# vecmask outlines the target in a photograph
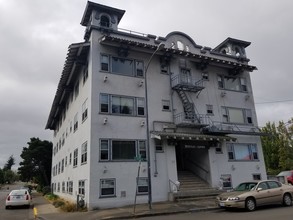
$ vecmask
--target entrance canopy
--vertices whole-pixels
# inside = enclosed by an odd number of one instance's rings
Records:
[[[227,136],[206,135],[202,134],[186,133],[171,132],[157,131],[152,131],[151,134],[151,138],[160,139],[169,139],[188,140],[192,140],[211,141],[236,141],[236,138]]]

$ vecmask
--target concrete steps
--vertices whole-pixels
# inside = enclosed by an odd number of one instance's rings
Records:
[[[202,200],[206,201],[208,200],[212,203],[214,202],[217,195],[221,193],[220,191],[213,188],[209,186],[209,184],[204,181],[197,176],[192,173],[188,171],[179,171],[178,174],[178,179],[180,183],[180,189],[178,192],[174,193],[174,200],[178,202],[183,202],[198,201]]]

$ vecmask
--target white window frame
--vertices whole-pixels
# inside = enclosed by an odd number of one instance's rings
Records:
[[[77,167],[78,163],[78,149],[77,147],[74,151],[73,158],[73,167]]]
[[[87,142],[84,142],[81,147],[81,164],[83,164],[87,163]]]
[[[116,179],[100,179],[100,196],[101,198],[110,197],[115,197],[116,195]],[[113,189],[113,193],[111,194],[103,194],[103,189]],[[107,187],[109,188],[105,187],[108,185],[113,185],[113,187]]]

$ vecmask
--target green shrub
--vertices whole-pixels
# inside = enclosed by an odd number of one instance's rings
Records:
[[[77,211],[77,208],[75,203],[70,202],[66,202],[63,206],[59,207],[62,208],[60,209],[66,212],[73,212]]]
[[[56,208],[64,206],[65,202],[59,199],[58,199],[54,201],[53,200],[53,204]]]
[[[51,193],[47,194],[46,193],[45,198],[51,201],[59,199],[59,196]]]

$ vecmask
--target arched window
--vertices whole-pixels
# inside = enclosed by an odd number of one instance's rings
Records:
[[[109,27],[110,25],[110,21],[108,16],[104,15],[102,15],[100,21],[101,19],[100,24],[102,27]]]
[[[177,46],[178,50],[184,50],[184,45],[181,41],[177,41]]]

